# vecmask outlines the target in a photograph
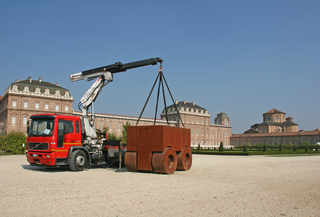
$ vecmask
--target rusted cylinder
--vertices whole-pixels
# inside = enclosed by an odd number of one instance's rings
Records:
[[[176,152],[173,148],[169,147],[168,147],[162,152],[164,153],[154,153],[152,156],[152,164],[153,170],[157,173],[169,174],[173,174],[177,167],[177,156]]]
[[[177,159],[177,170],[179,170],[186,171],[190,169],[192,164],[192,157],[191,148],[187,147],[184,147],[180,153],[178,154]]]
[[[130,171],[133,171],[134,172],[138,170],[137,167],[138,169],[137,160],[137,153],[135,152],[126,152],[124,162],[125,160],[125,164],[126,168]]]

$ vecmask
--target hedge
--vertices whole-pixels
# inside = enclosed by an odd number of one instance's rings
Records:
[[[17,132],[12,132],[7,135],[3,136],[4,135],[0,136],[0,155],[9,154],[22,154],[25,152],[26,148],[21,145],[26,143],[26,137],[23,133]]]

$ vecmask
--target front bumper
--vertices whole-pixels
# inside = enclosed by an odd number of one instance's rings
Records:
[[[26,154],[27,160],[30,164],[45,165],[54,166],[56,160],[54,156],[56,154],[52,153],[38,152],[33,152],[27,151]]]

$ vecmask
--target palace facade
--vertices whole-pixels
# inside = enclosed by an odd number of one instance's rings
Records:
[[[185,127],[191,130],[191,148],[197,148],[199,144],[203,149],[211,149],[218,148],[222,141],[225,148],[231,148],[230,137],[232,134],[232,128],[230,125],[230,120],[226,113],[221,112],[217,115],[214,120],[214,124],[210,124],[210,118],[211,116],[208,111],[204,108],[197,105],[193,102],[183,101],[176,101],[175,103],[167,107],[167,115],[165,108],[161,113],[161,118],[168,121],[176,122],[177,127]],[[179,113],[181,118],[179,118]]]
[[[242,134],[233,134],[230,139],[232,146],[242,146],[246,144],[255,145],[262,143],[271,144],[271,145],[278,144],[291,144],[298,145],[308,141],[311,145],[320,142],[320,128],[310,131],[298,130],[298,124],[294,123],[292,117],[285,117],[286,113],[283,112],[276,109],[271,109],[271,110],[263,114],[263,122],[261,123],[252,125],[250,129],[246,131]]]
[[[34,80],[30,77],[25,80],[20,81],[19,79],[12,83],[5,91],[3,95],[0,99],[0,134],[3,133],[7,134],[12,131],[21,132],[26,134],[28,121],[31,115],[39,113],[52,113],[68,115],[72,115],[73,98],[68,89],[61,87],[57,84],[53,84],[48,82],[42,81],[42,79]]]

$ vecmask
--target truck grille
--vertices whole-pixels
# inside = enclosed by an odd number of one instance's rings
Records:
[[[48,150],[49,148],[49,147],[48,143],[28,143],[28,149],[37,150]]]

